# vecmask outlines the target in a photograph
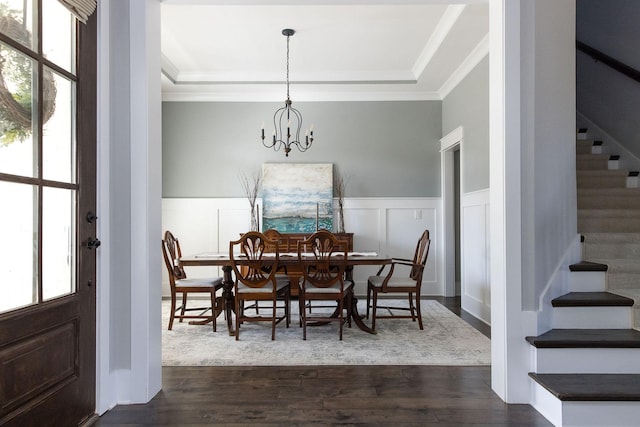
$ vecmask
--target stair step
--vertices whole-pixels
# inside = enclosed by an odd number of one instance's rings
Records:
[[[634,385],[639,379],[632,377],[623,380],[623,375],[611,377],[598,376],[590,377],[578,373],[573,380],[571,376],[561,377],[531,374],[532,394],[532,405],[555,426],[608,427],[622,427],[637,426],[640,418],[640,403],[635,397]],[[620,391],[615,385],[619,381],[624,385],[629,385]],[[595,391],[590,388],[591,384],[597,384]],[[564,398],[572,400],[561,400],[556,394]],[[613,392],[608,395],[609,388],[613,388]],[[600,384],[605,385],[601,389]]]
[[[634,300],[626,297],[607,292],[571,292],[552,300],[553,312],[553,329],[592,329],[596,328],[617,329],[630,329],[633,325],[633,310]]]
[[[580,261],[582,262],[571,264],[569,267],[570,271],[575,272],[606,272],[608,268],[607,264],[603,264],[589,261]]]
[[[529,336],[525,338],[530,344],[537,348],[640,348],[640,331],[632,329],[553,329],[539,336]]]
[[[577,170],[607,170],[609,166],[610,155],[604,154],[585,153],[583,154],[576,154],[576,166]]]
[[[579,189],[584,188],[627,188],[627,179],[630,172],[623,170],[577,170],[577,186]]]
[[[576,291],[591,292],[604,291],[606,288],[606,274],[608,267],[604,264],[597,263],[586,261],[582,261],[582,262],[570,265],[569,268],[571,272],[569,276],[569,291]]]
[[[584,234],[588,233],[605,232],[621,233],[625,232],[636,233],[640,232],[640,209],[578,209],[578,219],[577,223],[579,232]]]
[[[530,377],[559,399],[563,401],[640,401],[640,374],[549,374],[529,373]]]
[[[629,298],[608,292],[571,292],[562,296],[552,300],[552,306],[555,307],[630,307],[634,305],[634,301]]]
[[[584,251],[583,256],[588,259],[593,260],[598,260],[604,263],[608,263],[608,260],[636,260],[640,259],[640,233],[584,233],[585,240],[583,244]]]
[[[577,203],[578,209],[599,209],[606,207],[609,209],[626,209],[624,208],[640,209],[640,188],[580,188],[577,192]]]

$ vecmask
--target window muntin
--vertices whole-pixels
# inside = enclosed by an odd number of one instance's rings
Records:
[[[0,180],[0,199],[9,201],[0,214],[0,229],[5,243],[0,251],[0,275],[3,287],[11,291],[0,293],[0,313],[71,294],[77,291],[77,213],[76,94],[75,60],[77,23],[71,14],[52,0],[0,0],[0,54],[3,60],[0,65],[3,78],[0,82]],[[37,10],[46,11],[47,21],[37,22]],[[16,103],[20,104],[24,109],[9,110]],[[43,27],[42,38],[35,31]]]

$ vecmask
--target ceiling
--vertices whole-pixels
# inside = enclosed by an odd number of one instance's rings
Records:
[[[489,11],[488,0],[469,0],[451,4],[443,0],[415,0],[411,1],[369,0],[164,0],[161,7],[162,91],[164,101],[284,101],[286,97],[286,38],[281,31],[287,27],[296,31],[290,39],[290,94],[293,101],[387,100],[441,100],[488,53]]]

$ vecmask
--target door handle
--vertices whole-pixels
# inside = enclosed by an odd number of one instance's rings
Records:
[[[86,219],[88,223],[92,223],[98,218],[94,212],[90,211],[89,211],[86,216]]]
[[[97,238],[89,238],[86,244],[87,248],[91,250],[91,249],[98,248],[101,244],[100,240]]]

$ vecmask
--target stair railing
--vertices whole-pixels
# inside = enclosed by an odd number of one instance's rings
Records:
[[[594,48],[582,42],[576,40],[576,49],[581,51],[590,56],[596,61],[600,62],[638,82],[640,82],[640,72],[632,67],[617,60]]]

